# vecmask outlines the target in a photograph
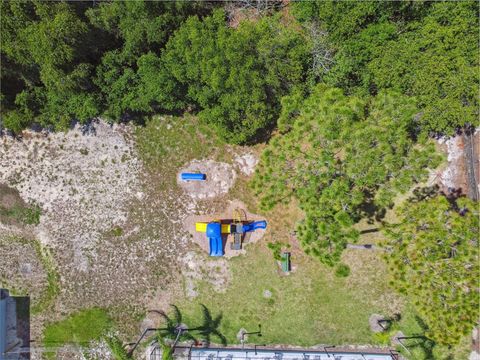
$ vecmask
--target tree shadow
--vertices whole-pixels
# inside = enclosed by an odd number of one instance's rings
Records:
[[[378,206],[375,202],[375,197],[374,199],[375,194],[369,192],[365,192],[365,200],[358,208],[358,215],[356,220],[358,221],[363,218],[366,218],[368,224],[373,224],[376,222],[382,222],[386,215],[387,208]]]
[[[227,340],[225,336],[221,333],[219,329],[221,322],[223,318],[223,314],[221,313],[214,317],[212,315],[210,311],[204,304],[199,304],[202,308],[202,321],[201,325],[191,330],[193,331],[197,331],[202,337],[208,346],[211,342],[211,338],[214,337],[220,340],[221,344],[225,346],[227,345]]]
[[[162,344],[165,339],[179,341],[195,341],[197,344],[196,333],[208,346],[211,342],[211,339],[214,338],[218,339],[222,345],[227,345],[227,339],[219,330],[223,316],[222,312],[214,317],[211,312],[204,304],[200,304],[202,311],[202,321],[198,326],[190,327],[183,323],[183,316],[177,305],[171,305],[172,309],[172,314],[167,314],[166,312],[157,310],[150,310],[160,315],[164,321],[164,327],[157,330],[157,341]]]
[[[151,312],[159,314],[163,318],[165,327],[158,329],[157,334],[157,338],[160,343],[165,339],[182,341],[186,341],[191,340],[196,341],[195,337],[190,333],[188,328],[183,322],[183,315],[179,309],[176,305],[170,304],[174,312],[170,315],[162,311],[155,310]]]
[[[408,339],[408,344],[403,344],[407,348],[413,348],[413,349],[417,348],[421,350],[424,354],[424,359],[434,359],[434,349],[437,344],[432,340],[424,335],[428,331],[428,327],[422,319],[417,315],[415,315],[415,320],[419,326],[422,330],[420,334],[416,334],[407,337]]]
[[[427,200],[436,196],[440,193],[440,189],[438,185],[432,185],[434,186],[416,187],[413,191],[412,196],[410,196],[407,200],[407,201],[415,203],[421,202],[425,200]]]

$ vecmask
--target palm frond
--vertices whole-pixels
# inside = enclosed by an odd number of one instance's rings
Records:
[[[172,309],[173,308],[174,312],[174,316],[175,322],[178,324],[176,325],[181,324],[182,320],[182,315],[179,309],[176,305],[172,304],[171,305]]]

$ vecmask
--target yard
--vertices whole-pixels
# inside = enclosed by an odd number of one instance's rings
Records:
[[[25,172],[20,178],[4,175],[3,181],[25,194],[36,195],[29,187],[47,192],[65,190],[65,203],[51,202],[41,197],[37,202],[41,208],[39,225],[27,224],[21,234],[28,235],[31,256],[43,254],[35,266],[44,268],[42,288],[32,290],[35,313],[32,319],[33,338],[47,346],[95,343],[107,331],[116,331],[125,342],[135,341],[145,327],[162,326],[161,319],[147,310],[169,310],[169,304],[178,304],[188,325],[195,326],[201,321],[201,303],[215,316],[222,314],[220,329],[230,344],[239,344],[237,333],[241,330],[256,331],[261,324],[263,337],[250,336],[248,343],[312,346],[317,344],[332,345],[389,345],[391,333],[376,336],[369,328],[369,318],[373,313],[388,317],[400,312],[402,319],[394,328],[409,334],[420,331],[405,300],[390,289],[381,253],[376,250],[347,249],[342,260],[352,269],[349,277],[337,277],[333,269],[304,254],[292,232],[295,222],[302,216],[294,202],[265,214],[260,211],[248,185],[248,177],[238,160],[247,154],[258,157],[263,145],[248,148],[224,144],[207,128],[188,115],[181,120],[166,116],[150,119],[145,126],[113,133],[100,125],[100,130],[107,133],[103,140],[93,135],[56,135],[55,141],[49,142],[49,150],[39,154],[38,167],[48,164],[47,179],[35,180],[39,171]],[[210,214],[224,210],[232,200],[240,200],[253,212],[267,219],[268,227],[265,236],[256,243],[247,245],[245,254],[229,259],[213,259],[192,241],[183,224],[188,216]],[[211,199],[195,199],[177,186],[177,171],[193,161],[208,159],[237,172],[233,187]],[[269,244],[286,248],[292,253],[292,271],[288,276],[282,273]],[[74,167],[82,162],[91,164],[88,170],[70,183],[57,183],[65,164]],[[12,223],[0,230],[4,246],[8,246],[11,232],[19,227],[17,213],[4,210],[2,216],[13,217]],[[367,230],[360,243],[377,244],[381,239],[381,233]],[[84,248],[77,248],[76,236],[68,237],[59,228],[66,229],[67,234],[83,233]],[[21,273],[11,277],[19,284],[5,284],[25,292],[19,285],[28,275]],[[16,156],[13,148],[3,147],[5,164]],[[122,148],[123,156],[109,158],[109,146]],[[71,158],[68,154],[70,147],[87,149]],[[25,155],[25,164],[31,164],[32,145]],[[361,230],[373,229],[375,224],[361,224]],[[70,217],[64,217],[62,211],[68,204]],[[111,191],[120,191],[113,198],[109,196]]]

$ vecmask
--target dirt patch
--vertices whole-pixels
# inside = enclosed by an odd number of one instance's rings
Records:
[[[226,194],[236,181],[236,173],[231,165],[211,160],[194,160],[181,169],[177,176],[177,183],[191,198],[199,200],[214,198],[223,194]],[[181,173],[185,172],[190,173],[201,173],[206,174],[206,181],[185,181],[181,179]]]
[[[237,200],[230,201],[224,211],[218,213],[199,215],[191,215],[186,218],[184,224],[184,229],[191,234],[193,242],[196,244],[207,254],[209,253],[209,245],[205,233],[195,232],[195,222],[209,222],[213,220],[219,220],[223,223],[231,223],[234,216],[234,211],[239,208],[242,213],[241,217],[245,217],[247,222],[254,221],[265,220],[265,217],[247,211],[245,204]],[[260,240],[264,235],[266,231],[265,229],[259,229],[252,232],[246,233],[245,237],[242,241],[243,245],[241,250],[235,250],[231,249],[231,245],[233,242],[233,236],[229,234],[225,236],[224,242],[225,257],[229,258],[246,253],[245,247],[250,243],[254,243]]]
[[[185,281],[185,293],[186,297],[191,299],[196,297],[198,294],[198,282],[203,281],[210,284],[215,292],[224,292],[228,286],[231,276],[227,261],[225,258],[208,258],[205,254],[192,252],[188,252],[184,258],[182,259],[184,264],[182,271]]]
[[[11,236],[0,236],[0,254],[8,254],[8,256],[2,256],[2,261],[0,261],[0,280],[2,288],[8,288],[15,291],[16,294],[27,295],[30,297],[32,304],[37,303],[40,298],[47,285],[47,274],[39,258],[33,240],[22,239]]]
[[[245,153],[247,154],[240,155],[235,158],[234,161],[237,168],[240,172],[247,176],[249,176],[253,174],[255,170],[255,168],[258,162],[258,158],[252,153]]]
[[[478,177],[478,169],[480,165],[480,160],[478,156],[478,147],[480,143],[480,130],[478,129],[472,134],[460,134],[456,136],[448,138],[441,138],[437,141],[441,149],[447,156],[447,164],[431,175],[430,184],[438,184],[443,192],[447,194],[466,195],[474,199],[480,189],[480,185]]]
[[[19,192],[15,189],[4,184],[0,184],[0,207],[7,208],[5,209],[10,209],[16,207],[26,207],[27,205],[20,196]]]

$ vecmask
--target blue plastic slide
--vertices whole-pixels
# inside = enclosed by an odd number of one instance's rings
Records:
[[[182,173],[181,175],[181,179],[185,181],[191,180],[202,181],[206,180],[206,174],[200,173]]]
[[[260,221],[258,221],[243,225],[243,232],[249,232],[254,231],[258,229],[265,229],[267,226],[267,222],[264,220]]]
[[[209,254],[211,256],[223,256],[224,254],[223,246],[223,242],[221,234],[221,225],[218,221],[207,224],[206,235],[209,240],[210,249]]]

